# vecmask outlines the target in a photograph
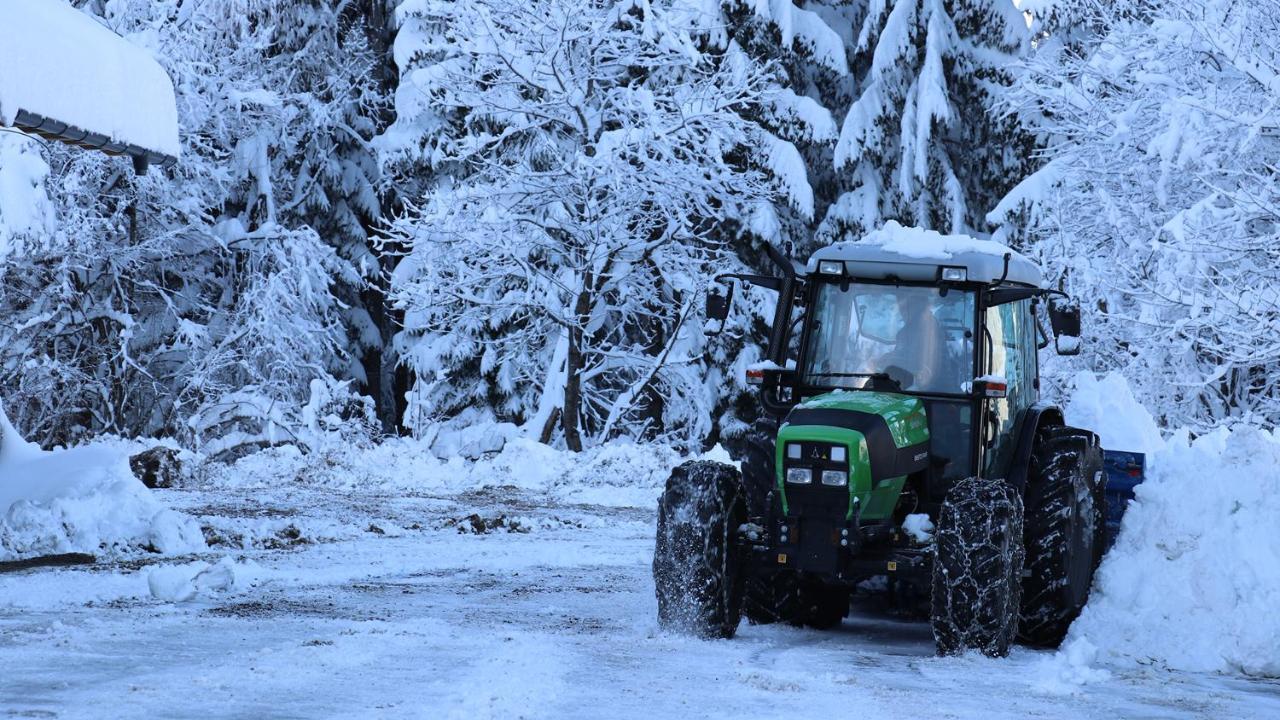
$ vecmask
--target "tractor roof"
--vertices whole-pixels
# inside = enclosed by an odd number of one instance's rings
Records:
[[[1004,272],[1004,256],[1010,255],[1007,281],[1038,287],[1042,286],[1043,279],[1039,267],[1026,257],[997,242],[977,239],[963,235],[943,235],[934,231],[904,227],[891,220],[882,229],[872,232],[857,242],[839,242],[818,250],[809,259],[806,270],[810,274],[818,273],[820,261],[843,261],[846,275],[858,278],[875,279],[895,278],[906,281],[932,281],[939,278],[940,268],[966,268],[968,281],[991,282],[999,280]]]

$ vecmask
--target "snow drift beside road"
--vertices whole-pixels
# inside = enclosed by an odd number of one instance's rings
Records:
[[[166,508],[131,472],[125,450],[98,445],[48,452],[22,440],[0,410],[0,559],[70,552],[119,552],[148,547],[166,554],[198,551],[206,548],[199,526],[190,518]]]
[[[1066,647],[1096,646],[1099,660],[1123,664],[1155,665],[1190,671],[1232,672],[1280,678],[1280,558],[1280,437],[1255,428],[1222,429],[1192,441],[1184,430],[1162,439],[1150,414],[1137,403],[1124,380],[1115,374],[1099,380],[1085,373],[1076,379],[1076,393],[1066,409],[1068,422],[1099,429],[1105,448],[1148,452],[1147,477],[1127,511],[1119,538],[1100,568],[1090,602],[1071,630]]]

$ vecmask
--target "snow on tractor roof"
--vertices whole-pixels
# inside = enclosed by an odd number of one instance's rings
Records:
[[[806,271],[810,274],[819,273],[821,261],[842,261],[845,266],[845,273],[854,277],[873,279],[897,278],[906,281],[932,281],[940,278],[940,268],[964,268],[968,281],[989,282],[999,280],[1004,272],[1004,256],[1010,255],[1007,281],[1040,287],[1043,281],[1040,269],[1033,261],[997,242],[977,239],[966,235],[944,235],[935,231],[903,226],[891,220],[883,228],[870,233],[860,240],[835,243],[814,253],[809,260]]]
[[[134,157],[136,163],[175,164],[179,151],[178,123],[173,84],[165,70],[145,50],[126,41],[62,0],[0,0],[0,124],[81,146]]]

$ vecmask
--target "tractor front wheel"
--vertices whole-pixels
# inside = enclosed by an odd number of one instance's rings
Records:
[[[935,532],[936,552],[932,578],[931,623],[939,654],[951,655],[975,648],[990,657],[1004,657],[1017,635],[1024,554],[1023,539],[1023,506],[1019,494],[1004,481],[970,478],[958,482],[947,492]]]
[[[705,461],[693,461],[681,465],[673,471],[660,498],[653,570],[657,600],[659,625],[665,630],[687,633],[706,638],[731,638],[736,632],[741,616],[744,587],[744,564],[738,539],[738,529],[747,519],[739,472],[730,465]]]

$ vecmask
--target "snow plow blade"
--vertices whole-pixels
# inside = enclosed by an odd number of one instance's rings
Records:
[[[1106,549],[1110,548],[1119,532],[1123,516],[1129,502],[1135,498],[1134,488],[1143,481],[1145,474],[1145,455],[1141,453],[1122,451],[1103,450],[1103,463],[1106,476],[1105,492],[1107,504],[1106,527]]]

